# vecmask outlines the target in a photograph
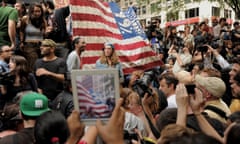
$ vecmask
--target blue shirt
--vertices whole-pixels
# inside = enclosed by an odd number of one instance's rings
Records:
[[[115,65],[114,68],[116,68],[119,72],[119,76],[121,84],[123,81],[124,83],[124,76],[122,68],[121,63],[119,63]],[[100,62],[100,60],[99,58],[96,62],[96,69],[104,69],[109,68],[111,67],[107,64],[104,64]]]
[[[11,71],[9,69],[8,63],[7,63],[4,61],[0,60],[0,73],[7,72]]]

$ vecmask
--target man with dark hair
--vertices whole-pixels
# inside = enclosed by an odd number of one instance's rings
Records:
[[[64,74],[67,72],[67,68],[66,63],[63,59],[56,56],[54,52],[55,52],[56,44],[53,40],[49,39],[44,39],[42,42],[40,47],[41,53],[43,57],[37,60],[35,64],[34,69],[36,76],[38,84],[39,90],[51,100],[53,100],[63,89]]]
[[[15,4],[16,0],[0,0],[1,4],[0,9],[1,16],[0,14],[0,45],[9,45],[11,49],[15,48],[16,43],[15,39],[16,31],[16,25],[18,18],[18,13],[16,9],[7,5],[11,4]]]
[[[67,62],[68,71],[70,71],[74,69],[80,69],[81,67],[81,63],[80,59],[81,53],[85,50],[86,44],[85,40],[81,37],[78,37],[74,38],[74,39],[72,43],[72,47],[73,45],[74,50],[68,55]]]
[[[215,38],[220,38],[221,32],[221,30],[226,29],[225,27],[226,25],[226,18],[220,18],[218,25],[217,24],[214,28],[213,26],[213,34]]]
[[[7,45],[2,45],[4,46],[0,46],[0,73],[9,72],[9,68],[8,64],[9,60],[12,55],[12,49]]]
[[[235,43],[240,41],[240,25],[238,21],[236,21],[235,23],[234,21],[233,27],[235,28],[233,29],[231,35],[232,33],[231,37],[231,40],[234,45]]]
[[[173,75],[175,74],[168,72],[170,73],[165,73],[160,76],[159,82],[160,86],[159,89],[162,90],[162,91],[165,95],[167,99],[168,104],[167,108],[175,108],[177,107],[176,100],[176,96],[175,92],[177,84],[178,84],[178,79]]]
[[[47,97],[41,94],[33,92],[32,92],[25,94],[22,98],[20,102],[20,110],[23,121],[24,128],[15,134],[4,137],[1,140],[0,138],[0,143],[3,144],[31,144],[35,143],[34,132],[34,127],[36,119],[37,118],[43,113],[49,110],[48,105],[48,101]]]

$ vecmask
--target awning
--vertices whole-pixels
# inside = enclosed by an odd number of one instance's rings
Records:
[[[165,24],[166,26],[167,27],[171,25],[172,26],[186,25],[189,24],[198,23],[200,19],[199,17],[192,17],[194,18],[189,18],[184,20],[180,20],[176,21],[168,22]]]

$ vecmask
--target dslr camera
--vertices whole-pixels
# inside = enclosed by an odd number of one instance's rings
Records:
[[[197,36],[195,39],[196,46],[195,49],[200,52],[205,53],[208,51],[208,46],[205,45],[209,45],[214,49],[220,48],[219,47],[219,39],[214,39],[210,41],[208,41],[204,38],[201,36]]]
[[[134,83],[133,86],[133,90],[138,93],[140,97],[144,97],[144,94],[147,93],[151,96],[152,95],[153,95],[152,91],[149,86],[151,83],[152,82],[155,80],[157,81],[159,73],[158,74],[157,70],[153,70],[151,71],[145,72],[142,78],[141,79],[137,79]]]

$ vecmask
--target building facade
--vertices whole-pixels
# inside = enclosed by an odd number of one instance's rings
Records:
[[[235,14],[233,10],[228,6],[226,4],[223,8],[223,6],[216,2],[211,2],[207,0],[203,0],[200,2],[194,2],[191,0],[119,0],[118,2],[121,8],[124,9],[132,5],[134,5],[138,8],[137,14],[139,18],[139,20],[146,23],[152,19],[157,18],[161,19],[161,27],[163,28],[170,25],[184,27],[182,26],[187,24],[190,25],[192,24],[201,22],[203,19],[208,18],[210,23],[208,24],[212,25],[212,21],[221,18],[219,17],[223,17],[227,18],[228,23],[231,24],[233,23],[235,18]]]

